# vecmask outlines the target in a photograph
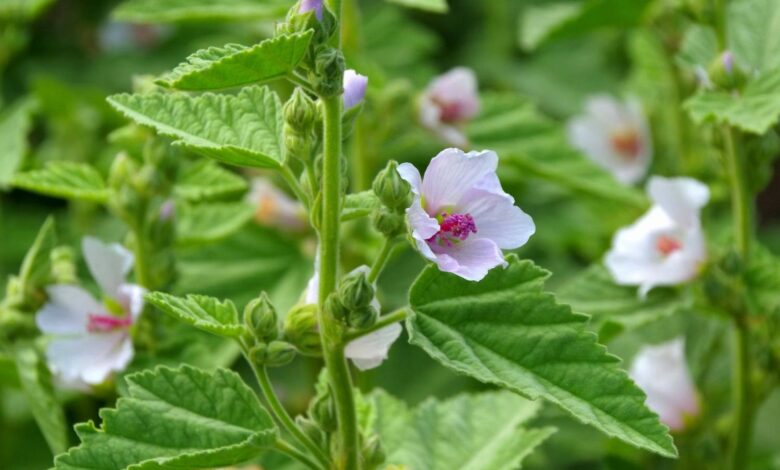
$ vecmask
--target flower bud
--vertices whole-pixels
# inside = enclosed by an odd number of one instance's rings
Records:
[[[734,276],[741,274],[743,270],[743,261],[741,255],[735,250],[731,248],[720,261],[719,266],[721,270],[725,273],[729,275]]]
[[[386,167],[378,173],[373,182],[372,189],[383,205],[397,212],[402,212],[411,205],[412,199],[411,188],[408,182],[403,179],[398,172],[398,164],[394,161],[389,161]]]
[[[373,224],[377,231],[378,231],[388,238],[394,237],[403,233],[406,227],[405,224],[405,218],[403,214],[395,212],[383,207],[376,212],[373,218]]]
[[[275,309],[270,300],[264,291],[260,296],[252,300],[244,309],[244,321],[246,328],[254,337],[260,341],[269,341],[279,338],[278,316]]]
[[[331,317],[341,322],[346,322],[349,311],[342,303],[339,298],[338,294],[330,294],[326,300],[325,307],[326,310]]]
[[[368,78],[366,76],[356,73],[356,71],[352,69],[344,70],[343,82],[344,90],[343,101],[344,99],[344,110],[346,111],[359,105],[364,99],[368,82]]]
[[[316,422],[300,415],[295,418],[296,425],[314,442],[321,448],[325,449],[326,439],[326,435]]]
[[[714,59],[710,64],[707,71],[710,82],[716,86],[725,89],[734,89],[739,87],[744,84],[746,77],[744,73],[740,70],[734,62],[733,54],[727,50]]]
[[[269,343],[259,343],[250,350],[250,357],[253,362],[259,366],[276,367],[283,366],[291,362],[294,358],[296,354],[296,350],[293,345],[284,341],[272,341]]]
[[[297,347],[301,353],[306,355],[317,356],[321,355],[321,343],[318,329],[317,314],[317,305],[299,305],[292,308],[287,314],[284,321],[284,333],[285,339]]]
[[[343,77],[345,66],[345,62],[342,52],[338,49],[327,47],[322,47],[317,52],[315,58],[315,67],[314,74],[309,78],[317,93],[325,97],[337,96],[343,92]]]
[[[285,21],[277,26],[277,32],[281,34],[289,34],[303,32],[310,30],[314,30],[314,34],[311,43],[314,47],[327,42],[337,31],[337,24],[336,19],[332,12],[325,6],[323,0],[301,0],[289,10]]]
[[[349,311],[348,322],[349,326],[358,329],[362,329],[367,328],[375,324],[379,317],[379,313],[375,307],[369,305]]]
[[[54,284],[72,284],[78,282],[73,250],[68,246],[58,246],[53,249],[50,254],[51,266],[52,280]]]
[[[374,288],[368,280],[365,272],[358,272],[350,275],[341,281],[338,290],[338,298],[342,305],[349,310],[353,310],[368,306],[374,298],[375,293]]]
[[[315,123],[317,115],[317,110],[314,102],[302,88],[298,87],[294,91],[289,99],[284,105],[283,112],[285,123],[290,125],[293,128],[301,132],[307,132],[311,130]]]
[[[334,432],[337,428],[337,417],[334,403],[329,389],[327,392],[315,398],[314,402],[311,405],[309,413],[310,417],[326,432]]]
[[[361,452],[363,457],[364,467],[367,469],[371,469],[378,468],[386,459],[386,455],[379,438],[377,435],[370,436],[364,441]]]

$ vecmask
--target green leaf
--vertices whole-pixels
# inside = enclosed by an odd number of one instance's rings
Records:
[[[55,0],[0,0],[0,19],[29,21],[33,19],[43,12]]]
[[[350,194],[346,196],[341,216],[342,221],[346,221],[356,219],[370,215],[374,210],[379,208],[382,205],[372,190],[368,190],[358,193]]]
[[[447,13],[449,10],[447,0],[386,0],[389,2],[404,6],[409,8],[413,8],[436,13]]]
[[[49,196],[90,201],[104,203],[108,196],[108,190],[102,176],[96,169],[85,163],[81,163],[65,161],[53,161],[48,163],[42,169],[16,174],[12,180],[12,185],[19,188]]]
[[[42,357],[32,346],[18,346],[15,351],[15,357],[19,380],[30,410],[53,455],[66,451],[69,446],[66,421],[63,409],[55,398],[51,375]]]
[[[303,58],[307,50],[314,31],[310,30],[303,33],[277,36],[263,41],[251,47],[234,44],[200,50],[189,56],[186,61],[178,66],[171,72],[159,78],[156,82],[160,85],[181,90],[195,91],[218,90],[256,84],[284,77],[293,71]]]
[[[32,124],[32,113],[36,107],[34,99],[23,99],[5,111],[0,117],[0,164],[0,188],[6,188],[22,163],[28,149],[28,137]]]
[[[600,264],[596,264],[563,286],[558,292],[558,300],[571,306],[575,311],[586,312],[593,316],[593,322],[601,327],[600,338],[602,342],[611,339],[605,335],[606,331],[613,334],[622,329],[634,329],[664,317],[670,316],[688,305],[687,301],[681,297],[679,293],[671,289],[659,288],[653,289],[643,300],[639,296],[636,287],[617,285],[605,267]]]
[[[686,29],[679,52],[677,56],[678,61],[690,67],[700,66],[706,70],[712,61],[717,57],[719,50],[717,36],[715,30],[711,27],[694,24]]]
[[[780,3],[774,0],[743,0],[730,3],[728,7],[727,28],[729,46],[738,65],[749,71],[767,71],[780,68]]]
[[[237,309],[231,300],[220,301],[216,298],[199,295],[187,295],[185,299],[161,292],[153,292],[145,296],[146,300],[159,309],[179,320],[200,329],[219,336],[238,337],[243,331],[243,326],[239,322]]]
[[[226,203],[210,203],[194,205],[184,204],[177,206],[176,222],[177,226],[177,243],[181,245],[197,244],[211,242],[225,238],[241,229],[247,222],[251,220],[255,212],[254,207],[244,202],[230,202]]]
[[[757,244],[752,252],[749,264],[745,272],[745,279],[748,289],[747,297],[751,311],[761,315],[780,315],[780,259],[763,246]]]
[[[521,261],[514,255],[508,257],[508,267],[494,269],[480,282],[470,282],[429,265],[411,287],[410,304],[415,313],[407,322],[411,343],[419,346],[443,365],[481,381],[508,388],[532,399],[543,398],[557,404],[581,421],[627,443],[669,457],[675,457],[677,453],[667,429],[644,404],[645,395],[619,366],[619,359],[607,353],[594,334],[584,329],[588,316],[573,313],[569,306],[557,303],[554,296],[543,291],[543,284],[550,274],[527,260]]]
[[[404,403],[382,391],[377,391],[371,397],[375,410],[375,430],[380,437],[387,455],[386,464],[405,465],[412,469],[441,470],[461,469],[466,470],[509,470],[519,468],[522,461],[535,448],[555,432],[555,428],[527,429],[520,426],[535,416],[540,406],[538,402],[529,401],[515,394],[504,391],[460,395],[442,402],[430,399],[410,410]]]
[[[212,468],[242,463],[255,457],[275,442],[277,431],[270,417],[262,407],[254,393],[234,372],[223,369],[210,373],[186,365],[176,369],[164,367],[127,376],[129,397],[120,398],[115,409],[101,409],[102,425],[99,429],[91,421],[77,425],[76,430],[82,441],[81,445],[55,458],[55,468],[59,470],[119,470],[129,468],[133,470],[146,470]]]
[[[232,21],[252,21],[281,18],[290,6],[289,0],[130,0],[125,2],[113,11],[113,17],[118,20],[123,21],[145,23],[162,23]]]
[[[176,196],[189,201],[199,201],[225,198],[243,194],[247,189],[248,185],[242,177],[225,169],[215,162],[207,160],[203,160],[198,163],[185,169],[177,179],[174,191]]]
[[[22,263],[19,274],[19,281],[25,291],[41,287],[45,284],[49,277],[51,267],[50,258],[51,251],[55,248],[56,242],[55,224],[53,217],[49,216],[40,229],[33,243],[27,252]]]
[[[126,116],[139,124],[153,127],[162,135],[178,139],[176,143],[207,156],[226,163],[241,166],[280,169],[283,156],[282,131],[282,105],[277,95],[266,87],[254,86],[242,89],[237,95],[219,95],[208,93],[198,96],[192,96],[180,93],[120,94],[107,98],[110,104]]]
[[[750,133],[763,134],[776,123],[780,115],[780,69],[763,74],[749,83],[741,93],[733,93],[725,91],[702,91],[686,101],[684,105],[692,118],[696,123],[712,122],[731,125]]]

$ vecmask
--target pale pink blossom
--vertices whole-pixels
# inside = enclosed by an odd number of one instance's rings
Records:
[[[469,145],[468,140],[461,128],[478,114],[480,107],[480,103],[476,76],[471,69],[463,67],[456,67],[448,72],[435,78],[426,89],[419,102],[419,119],[422,125],[450,145],[464,148]]]
[[[251,180],[251,188],[245,199],[248,203],[256,207],[255,219],[259,224],[292,232],[303,231],[307,227],[306,212],[301,203],[293,199],[274,185],[269,179],[257,177]]]
[[[352,68],[344,71],[343,80],[344,96],[343,94],[344,110],[346,111],[360,104],[364,98],[367,89],[368,79],[366,76],[357,73]]]

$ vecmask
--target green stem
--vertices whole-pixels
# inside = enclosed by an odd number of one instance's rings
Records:
[[[344,337],[346,343],[367,335],[394,323],[402,321],[406,319],[410,312],[409,307],[403,307],[379,318],[375,324],[368,328],[358,331],[351,331],[346,333]]]
[[[288,166],[284,166],[281,170],[281,174],[296,197],[308,210],[311,203],[309,197],[303,189],[297,177]]]
[[[750,219],[751,209],[747,191],[744,171],[744,167],[736,148],[734,135],[732,129],[726,129],[724,133],[725,155],[732,195],[732,214],[734,218],[735,240],[739,252],[745,263],[750,255],[750,245],[752,228]]]
[[[385,238],[383,245],[379,254],[375,260],[367,278],[369,282],[373,284],[378,278],[386,264],[395,245],[396,237],[391,238]]]
[[[133,242],[134,251],[134,259],[136,283],[150,290],[154,290],[156,286],[151,286],[151,279],[149,274],[148,257],[148,248],[146,238],[142,228],[133,229],[134,244]]]
[[[324,467],[312,460],[306,455],[282,439],[278,439],[274,445],[274,449],[302,463],[312,470],[324,470],[328,467]]]
[[[338,468],[346,470],[359,470],[359,437],[352,381],[344,353],[342,338],[343,332],[341,325],[325,309],[326,300],[336,287],[339,258],[339,230],[341,206],[341,157],[342,135],[341,123],[342,107],[342,96],[336,96],[323,98],[324,124],[322,191],[322,214],[319,245],[320,267],[319,298],[319,320],[324,358],[337,409],[340,443]]]

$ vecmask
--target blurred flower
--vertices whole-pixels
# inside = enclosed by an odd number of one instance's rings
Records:
[[[246,195],[246,201],[256,207],[255,220],[262,225],[290,231],[302,231],[307,227],[305,210],[301,203],[293,199],[273,185],[270,180],[260,177],[256,177],[252,179],[250,192]]]
[[[112,372],[123,370],[133,357],[134,351],[129,331],[143,309],[145,289],[138,285],[126,283],[125,279],[134,263],[134,255],[119,244],[105,244],[95,238],[87,237],[82,240],[82,248],[89,270],[105,296],[102,304],[87,291],[79,286],[66,284],[52,285],[47,288],[49,300],[37,314],[36,321],[39,328],[44,334],[53,336],[47,347],[46,355],[51,370],[59,378],[58,382],[72,388],[83,389],[85,385],[96,385],[105,381]]]
[[[652,157],[652,143],[648,126],[643,114],[640,103],[634,99],[630,99],[624,104],[609,96],[599,95],[587,100],[585,114],[571,120],[568,125],[568,134],[571,145],[584,153],[593,161],[613,174],[618,181],[625,184],[634,184],[643,178],[647,171]]]
[[[300,2],[299,13],[303,14],[313,10],[315,10],[315,14],[317,19],[321,21],[323,14],[323,0],[303,0]]]
[[[430,83],[420,100],[419,107],[419,119],[421,124],[449,144],[455,146],[463,148],[468,146],[468,140],[459,128],[464,124],[476,116],[479,111],[480,106],[476,76],[471,69],[463,67],[457,67],[436,78]]]
[[[467,280],[480,281],[492,267],[506,264],[501,250],[518,248],[526,243],[535,230],[534,221],[515,204],[513,197],[504,192],[496,174],[498,156],[494,151],[466,152],[452,148],[444,150],[431,160],[423,178],[413,165],[405,163],[398,167],[398,172],[411,186],[414,196],[412,204],[406,211],[410,227],[419,251],[428,259],[435,262],[442,271],[453,273]]]
[[[368,82],[368,78],[366,76],[358,74],[354,69],[348,69],[344,71],[343,81],[344,93],[343,99],[345,111],[357,106],[364,98]]]
[[[630,376],[647,395],[646,405],[659,415],[660,420],[674,431],[682,431],[691,419],[699,415],[700,409],[697,394],[689,372],[684,353],[684,338],[677,338],[671,341],[654,346],[646,346],[642,348],[634,359],[630,371]]]
[[[106,22],[101,26],[98,32],[98,43],[101,50],[111,53],[117,53],[152,49],[171,34],[171,28],[159,25],[146,25],[117,22]]]
[[[606,265],[617,283],[623,285],[639,285],[640,296],[644,296],[655,286],[674,285],[690,280],[698,274],[700,266],[706,258],[705,241],[700,222],[700,210],[709,200],[709,189],[703,184],[691,178],[674,178],[652,177],[648,184],[647,191],[654,205],[648,212],[632,225],[618,231],[613,240],[612,247],[605,258]]]
[[[402,328],[399,323],[393,323],[352,341],[345,346],[345,354],[355,365],[359,370],[366,370],[378,367],[388,356],[390,347],[401,334]],[[319,274],[319,262],[315,259],[315,272],[308,284],[304,296],[304,304],[318,304]],[[362,272],[366,274],[371,270],[364,265],[352,270],[347,276]],[[377,298],[375,296],[370,305],[378,311],[382,310]]]

